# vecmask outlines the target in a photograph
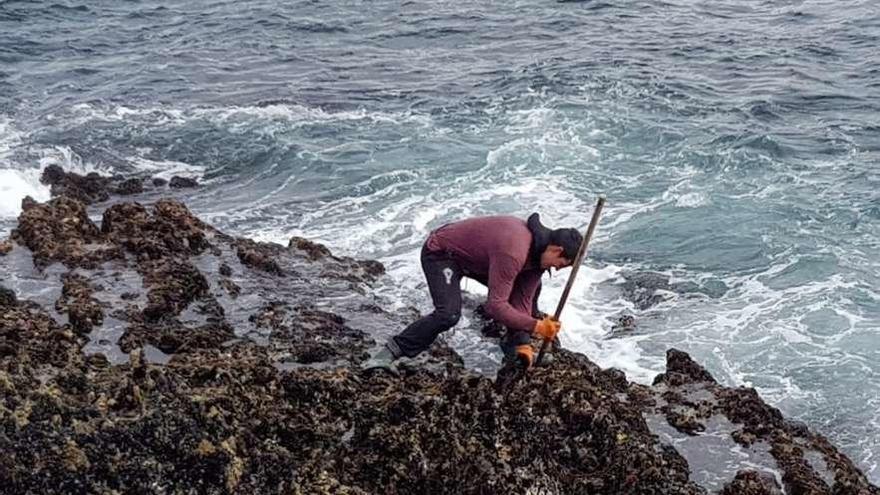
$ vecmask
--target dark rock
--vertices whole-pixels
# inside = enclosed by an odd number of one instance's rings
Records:
[[[778,409],[767,405],[752,388],[728,388],[718,385],[708,372],[696,363],[685,353],[671,349],[667,355],[667,372],[656,377],[655,384],[662,393],[658,402],[657,392],[638,386],[631,386],[627,396],[634,404],[651,407],[658,403],[663,404],[659,409],[668,423],[688,436],[705,430],[713,416],[722,414],[722,421],[729,421],[742,426],[731,433],[732,441],[747,447],[760,443],[770,446],[770,452],[782,474],[787,493],[858,493],[873,494],[880,493],[848,459],[830,445],[824,437],[810,432],[808,427],[795,421],[786,421]],[[723,493],[780,493],[778,487],[757,475],[744,472],[728,485]],[[815,454],[820,453],[828,467],[824,472],[818,472],[823,466],[814,466],[805,458],[807,448]],[[683,445],[686,439],[678,438],[675,445]],[[832,478],[835,485],[828,486]],[[777,469],[774,465],[766,469]]]
[[[219,283],[226,291],[229,296],[233,298],[237,298],[241,292],[241,288],[231,280],[227,278],[219,280]]]
[[[306,252],[309,258],[313,260],[317,260],[326,257],[332,257],[331,251],[325,245],[311,241],[301,237],[293,236],[289,241],[289,247],[297,249]]]
[[[114,246],[106,244],[95,224],[88,217],[84,203],[62,195],[44,204],[29,204],[19,216],[18,225],[12,232],[12,238],[32,251],[34,255],[34,263],[38,266],[45,266],[54,261],[59,261],[69,266],[92,266],[101,261],[120,257],[121,253]]]
[[[735,423],[741,423],[745,426],[744,433],[749,433],[758,436],[765,436],[784,427],[784,420],[780,411],[764,402],[753,388],[738,388],[736,389],[723,389],[718,392],[719,405],[726,416]]]
[[[671,298],[676,296],[717,298],[723,296],[729,288],[722,282],[717,280],[711,280],[699,285],[693,282],[686,281],[682,282],[671,282],[670,277],[666,274],[654,272],[626,271],[622,274],[624,280],[620,287],[624,298],[632,302],[637,310],[645,310]]]
[[[385,268],[383,264],[377,261],[373,260],[359,260],[358,263],[365,273],[367,275],[374,279],[381,275],[385,273]]]
[[[810,436],[809,427],[805,423],[801,421],[788,419],[786,422],[787,429],[792,432],[792,434],[799,436]]]
[[[699,383],[701,382],[716,383],[715,379],[701,366],[693,361],[687,353],[674,349],[667,350],[667,372],[659,375],[654,379],[654,384],[663,383],[676,386],[688,383]]]
[[[636,325],[634,316],[626,314],[617,318],[612,327],[612,331],[618,332],[625,331],[631,331],[635,330]]]
[[[500,338],[506,333],[506,327],[498,321],[491,318],[486,312],[484,304],[478,304],[473,311],[474,316],[480,319],[480,331],[482,335],[488,338]]]
[[[611,391],[622,393],[627,391],[629,384],[623,371],[615,368],[608,368],[600,371],[597,380],[602,383],[603,387]],[[554,348],[559,348],[560,346],[557,338],[554,343]]]
[[[227,277],[231,277],[233,273],[231,268],[228,264],[224,263],[221,263],[219,270],[220,275]]]
[[[289,241],[287,248],[303,252],[311,261],[323,260],[327,262],[323,275],[335,278],[344,278],[354,282],[372,282],[385,273],[385,267],[380,262],[373,260],[356,260],[352,258],[334,256],[328,248],[322,244],[314,242],[304,238],[293,236]]]
[[[266,306],[252,316],[251,321],[259,328],[271,329],[269,344],[278,352],[284,355],[286,361],[307,364],[342,359],[352,362],[361,362],[371,341],[364,332],[346,326],[340,316],[308,306],[297,306],[291,307],[282,302],[275,302]]]
[[[772,446],[771,453],[783,470],[783,482],[788,493],[831,493],[830,487],[815,473],[810,465],[803,457],[803,449],[799,446],[778,442]]]
[[[145,207],[137,203],[121,203],[110,207],[104,212],[101,229],[103,233],[126,250],[143,259],[158,259],[169,255],[190,254],[199,254],[210,246],[206,236],[206,231],[211,231],[201,221],[194,217],[184,205],[174,200],[160,200],[154,206],[154,214],[150,214]]]
[[[40,179],[41,183],[51,186],[62,183],[67,177],[67,175],[63,168],[57,165],[49,165],[44,169]]]
[[[8,407],[14,404],[20,404],[21,395],[36,389],[37,377],[41,372],[49,371],[53,374],[70,365],[82,361],[81,347],[86,341],[85,337],[76,335],[68,329],[58,326],[54,319],[38,306],[25,302],[9,300],[7,292],[2,311],[0,311],[0,388],[3,388],[4,376],[21,386],[14,386],[12,391],[8,390],[0,396],[0,406],[0,424],[8,424],[10,411]],[[26,414],[23,418],[20,414],[12,419],[15,424],[26,424],[28,419]],[[0,449],[7,453],[3,438],[0,434]],[[32,408],[31,415],[35,414]],[[14,392],[14,396],[8,395]]]
[[[85,357],[85,363],[88,367],[98,369],[104,369],[109,368],[110,364],[107,358],[102,354],[92,354]]]
[[[63,285],[62,294],[54,306],[59,312],[68,314],[70,324],[74,331],[81,335],[85,335],[92,331],[94,326],[100,326],[103,321],[103,311],[100,305],[92,296],[93,289],[87,279],[80,275],[69,272],[62,276]]]
[[[232,328],[225,324],[207,324],[194,327],[186,327],[178,321],[170,318],[155,322],[147,321],[131,324],[119,339],[119,346],[125,353],[150,344],[167,354],[175,354],[190,353],[208,349],[218,348],[224,343],[235,337]]]
[[[669,283],[669,277],[661,273],[649,272],[625,272],[623,275],[625,280],[621,288],[622,292],[624,298],[632,302],[638,310],[643,310],[651,307],[669,298],[669,294],[672,290],[672,286]]]
[[[146,319],[152,320],[179,315],[181,311],[194,301],[208,295],[208,283],[202,273],[189,262],[174,258],[144,261],[140,265],[140,270],[144,275],[145,282],[149,288],[147,295],[148,304],[143,313]]]
[[[40,204],[40,203],[35,200],[30,196],[25,196],[21,202],[21,207],[22,211],[30,209]]]
[[[17,303],[17,298],[15,292],[0,285],[0,307],[15,306]]]
[[[172,188],[190,188],[197,187],[198,183],[196,179],[182,177],[178,176],[173,176],[168,184]]]
[[[2,240],[4,241],[0,241],[0,256],[6,255],[7,254],[13,249],[13,245],[11,241],[7,240]]]
[[[745,446],[750,446],[755,442],[757,438],[754,434],[746,432],[742,430],[735,430],[730,436],[739,444]]]
[[[248,239],[240,239],[235,242],[236,254],[242,264],[269,273],[280,276],[285,275],[275,258],[272,246],[268,244],[256,242]]]
[[[165,179],[157,177],[156,177],[152,179],[152,182],[155,187],[163,187],[168,184],[168,181]]]
[[[749,470],[738,471],[733,481],[725,485],[724,489],[721,491],[721,495],[783,495],[776,481],[772,476]]]
[[[112,190],[113,178],[103,177],[96,173],[90,173],[84,176],[70,172],[65,172],[60,166],[51,165],[45,168],[41,177],[41,182],[49,186],[53,196],[66,196],[86,204],[107,200],[111,196],[108,189]]]
[[[138,194],[143,192],[143,184],[141,179],[137,178],[132,178],[121,181],[115,188],[115,193],[121,195],[127,195]]]
[[[701,422],[699,418],[689,411],[685,412],[680,411],[670,408],[666,408],[666,418],[669,424],[674,427],[679,431],[690,435],[694,435],[705,430],[705,425]]]

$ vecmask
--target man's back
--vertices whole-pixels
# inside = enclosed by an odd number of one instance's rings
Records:
[[[435,252],[444,251],[453,256],[461,265],[465,272],[482,276],[488,275],[491,261],[501,257],[508,257],[521,267],[527,264],[532,235],[525,221],[514,216],[488,216],[473,218],[445,225],[435,230],[429,237],[426,245],[429,251]]]

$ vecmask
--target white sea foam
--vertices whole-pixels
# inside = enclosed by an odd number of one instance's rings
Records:
[[[224,124],[231,132],[242,132],[254,125],[273,135],[278,130],[277,121],[284,121],[284,130],[293,129],[307,125],[347,122],[400,125],[414,125],[424,129],[433,128],[433,121],[430,115],[407,111],[396,112],[374,111],[363,108],[352,110],[334,112],[315,107],[292,103],[283,103],[261,106],[238,106],[179,108],[161,106],[133,107],[122,105],[100,105],[83,103],[72,106],[63,117],[67,125],[82,125],[92,121],[109,122],[141,122],[156,127],[184,125],[193,120],[207,120]],[[50,115],[48,119],[55,120],[63,116]]]
[[[378,123],[398,124],[414,124],[424,127],[432,127],[432,118],[428,115],[408,112],[392,112],[370,111],[363,108],[349,111],[329,112],[317,107],[313,107],[297,104],[275,104],[263,106],[234,106],[222,108],[205,108],[193,110],[192,114],[196,116],[214,118],[225,121],[243,117],[255,118],[259,120],[283,120],[295,126],[312,124],[322,122],[363,121]]]
[[[206,171],[204,166],[193,165],[178,161],[166,160],[152,160],[137,156],[127,157],[127,161],[141,171],[149,172],[152,176],[166,179],[169,179],[174,176],[180,176],[201,179]]]
[[[119,122],[139,120],[149,120],[154,125],[165,125],[169,124],[178,125],[184,124],[188,119],[185,110],[176,108],[154,107],[133,108],[122,105],[95,105],[87,103],[82,103],[70,107],[70,113],[63,116],[68,125],[81,125],[92,121],[111,122]],[[48,117],[53,120],[59,117],[52,115]]]
[[[39,181],[43,169],[50,165],[59,165],[67,171],[83,174],[92,172],[109,173],[107,169],[82,160],[79,156],[68,147],[60,146],[35,150],[38,156],[39,168],[22,166],[9,160],[9,152],[0,151],[0,198],[0,217],[16,217],[20,212],[20,202],[26,196],[30,196],[36,200],[43,201],[50,199],[50,189]]]
[[[108,175],[112,173],[112,169],[107,166],[103,166],[84,160],[75,152],[70,147],[64,146],[54,146],[37,150],[39,157],[39,165],[41,170],[50,165],[57,165],[62,167],[65,171],[72,172],[84,175],[93,172]]]
[[[49,199],[50,194],[48,188],[39,182],[40,169],[30,168],[25,168],[13,162],[12,156],[15,149],[22,145],[24,134],[16,128],[12,120],[4,115],[0,115],[0,218],[9,218],[16,217],[20,212],[21,200],[28,195],[41,202]]]
[[[705,193],[699,192],[694,192],[682,195],[676,198],[675,202],[676,206],[687,208],[691,208],[701,206],[707,204],[707,197]]]
[[[588,260],[580,270],[574,284],[567,304],[560,318],[564,325],[560,338],[565,347],[586,354],[603,367],[613,367],[624,371],[629,379],[641,382],[650,382],[656,374],[663,371],[662,362],[656,359],[646,358],[638,343],[646,337],[632,337],[610,338],[611,317],[624,311],[632,312],[632,304],[617,296],[610,298],[606,295],[601,295],[596,289],[604,282],[616,280],[624,268],[610,263],[599,269],[592,268]],[[554,305],[559,299],[568,277],[569,271],[562,271],[560,275],[547,280],[541,295],[544,305]],[[552,311],[554,306],[543,309]]]
[[[39,182],[40,170],[35,169],[21,170],[0,168],[0,218],[9,218],[16,217],[20,212],[21,201],[25,196],[29,196],[38,201],[47,201],[50,197],[49,190]]]
[[[16,129],[11,119],[4,115],[0,114],[0,163],[5,162],[8,158],[12,149],[21,144],[22,137],[22,133]]]
[[[487,155],[487,164],[494,174],[515,175],[520,176],[536,166],[535,164],[551,164],[570,161],[574,157],[576,161],[593,160],[600,156],[600,152],[594,147],[580,143],[578,136],[569,133],[550,130],[536,136],[532,135],[514,138],[489,151]]]

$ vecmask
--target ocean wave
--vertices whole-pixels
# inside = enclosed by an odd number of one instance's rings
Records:
[[[15,218],[20,212],[21,200],[28,195],[39,201],[44,201],[50,198],[49,189],[38,181],[42,170],[30,167],[26,168],[13,161],[13,155],[16,149],[22,146],[25,134],[17,129],[12,119],[4,115],[0,115],[0,218]]]
[[[136,168],[139,172],[147,172],[153,177],[163,178],[168,180],[174,176],[188,177],[201,180],[204,176],[205,172],[205,166],[193,165],[177,161],[165,160],[152,160],[139,156],[130,156],[126,161]]]
[[[51,198],[50,189],[39,181],[44,168],[50,165],[58,165],[66,170],[85,175],[91,172],[108,173],[108,168],[100,167],[83,160],[68,147],[60,146],[48,148],[39,148],[34,151],[39,158],[37,167],[18,164],[8,159],[10,151],[6,151],[7,157],[3,156],[2,146],[0,146],[0,194],[0,218],[9,218],[17,216],[20,212],[21,201],[24,197],[29,196],[38,201],[45,201]]]
[[[154,107],[145,107],[139,108],[122,105],[106,105],[87,103],[79,103],[72,106],[58,115],[52,114],[47,115],[47,120],[64,119],[64,125],[79,126],[93,121],[114,122],[144,120],[156,125],[163,125],[167,124],[182,125],[188,120],[185,110],[176,108]]]
[[[433,123],[430,115],[407,111],[399,112],[373,111],[363,108],[345,111],[328,111],[322,108],[295,103],[273,103],[248,106],[200,107],[179,108],[171,107],[134,107],[123,105],[115,105],[82,103],[71,106],[65,118],[72,117],[70,123],[79,125],[92,121],[114,122],[143,120],[158,125],[168,124],[181,125],[196,119],[209,119],[215,121],[227,122],[250,118],[255,122],[266,121],[284,121],[291,124],[300,125],[334,122],[369,122],[394,125],[413,124],[429,128]]]
[[[42,170],[35,169],[23,170],[0,168],[0,218],[14,218],[21,212],[21,201],[24,197],[29,196],[38,201],[47,201],[50,197],[49,189],[38,181]]]
[[[259,106],[234,106],[222,108],[201,108],[192,110],[193,116],[206,117],[227,121],[238,119],[244,117],[273,120],[282,120],[295,125],[305,125],[319,123],[353,121],[357,122],[362,121],[383,124],[401,125],[406,124],[416,124],[423,127],[429,127],[433,124],[430,115],[407,112],[395,112],[371,111],[364,108],[348,111],[329,112],[319,107],[312,107],[299,104],[272,104]]]

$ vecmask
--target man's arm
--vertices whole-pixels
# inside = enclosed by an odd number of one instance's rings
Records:
[[[541,284],[542,271],[536,269],[534,270],[528,270],[520,273],[514,283],[512,293],[509,299],[510,303],[514,309],[528,314],[534,317],[538,316],[534,312],[538,289]]]
[[[497,256],[490,260],[488,283],[489,292],[485,310],[487,315],[512,329],[531,332],[538,321],[530,315],[531,309],[531,298],[528,299],[528,305],[514,307],[510,302],[522,265],[518,260],[511,256],[502,254]],[[531,289],[530,295],[534,295],[535,284]],[[539,272],[536,282],[541,281]]]

